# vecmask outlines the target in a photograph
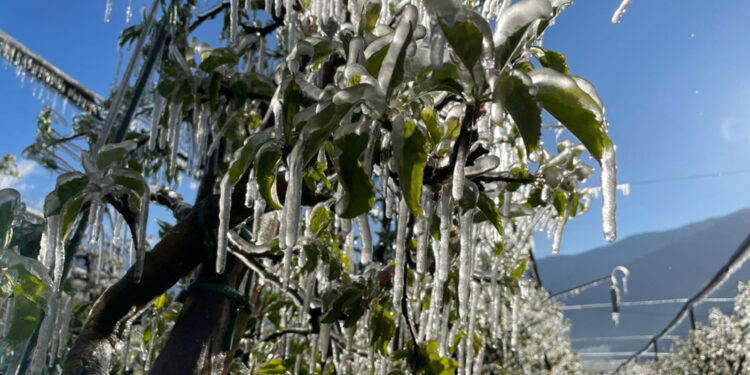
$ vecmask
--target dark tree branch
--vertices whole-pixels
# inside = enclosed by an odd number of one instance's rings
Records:
[[[296,328],[297,329],[287,329],[278,331],[271,334],[262,339],[267,342],[282,336],[289,334],[307,335],[313,333],[313,331],[312,330]]]
[[[203,235],[202,226],[210,233],[215,233],[218,220],[218,195],[211,195],[194,207],[186,217],[173,227],[151,251],[146,253],[143,273],[140,283],[135,283],[132,268],[117,282],[105,291],[92,308],[90,315],[80,334],[76,339],[64,364],[64,373],[69,374],[108,374],[116,354],[116,348],[121,339],[116,333],[123,320],[133,308],[137,310],[172,287],[179,279],[187,275],[200,264],[211,257],[215,250]],[[252,214],[252,210],[244,206],[245,184],[240,183],[232,196],[233,205],[230,220],[231,225],[237,225]]]
[[[169,189],[165,186],[151,186],[150,200],[170,210],[177,221],[184,219],[189,214],[192,209],[192,206],[184,201],[181,195]]]

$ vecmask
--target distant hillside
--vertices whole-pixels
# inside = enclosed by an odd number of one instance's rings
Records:
[[[630,271],[629,294],[621,296],[622,301],[634,301],[690,297],[724,264],[737,247],[750,232],[750,207],[722,217],[714,218],[666,231],[641,234],[624,239],[614,244],[574,255],[551,256],[540,260],[538,266],[543,283],[550,292],[554,293],[608,274],[616,265],[625,265]],[[632,352],[643,346],[647,340],[585,340],[589,337],[651,335],[661,330],[680,308],[681,304],[671,304],[637,307],[621,307],[620,325],[616,326],[610,321],[610,308],[565,311],[572,324],[573,346],[582,351],[609,352]],[[609,302],[608,284],[589,289],[579,295],[566,298],[559,301],[569,305]],[[738,280],[750,280],[750,266],[746,265],[711,297],[734,297]],[[706,321],[708,309],[714,306],[701,305],[695,312],[698,321]],[[609,358],[582,356],[584,360],[603,361]],[[659,345],[664,351],[672,343],[667,340]],[[732,308],[731,304],[724,303],[720,307],[727,312]],[[675,333],[683,333],[688,329],[686,323]]]

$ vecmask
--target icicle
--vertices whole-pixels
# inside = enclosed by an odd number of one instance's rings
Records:
[[[49,219],[48,224],[51,228],[51,233],[48,233],[48,247],[49,245],[48,254],[50,253],[54,254],[52,261],[54,262],[53,277],[53,289],[56,293],[60,287],[64,267],[65,253],[60,234],[60,228],[62,219],[61,215],[57,215]]]
[[[602,222],[604,235],[606,242],[614,242],[616,239],[616,220],[615,216],[616,206],[616,175],[615,152],[615,145],[605,148],[602,155],[601,164],[602,170],[600,175],[601,179],[602,197],[603,201],[602,210]]]
[[[258,44],[258,57],[256,63],[255,71],[259,73],[264,73],[264,63],[265,51],[266,41],[264,36],[260,36]],[[267,4],[271,2],[271,0],[267,0],[266,3]]]
[[[156,147],[158,138],[158,134],[160,119],[163,112],[164,106],[164,101],[162,97],[158,94],[154,94],[152,117],[149,142],[148,144],[149,150],[153,151]]]
[[[510,347],[511,351],[515,351],[517,346],[518,336],[518,318],[520,306],[520,296],[517,294],[513,295],[511,305],[511,334]]]
[[[456,162],[453,173],[452,186],[452,195],[454,200],[460,200],[463,196],[463,192],[465,177],[465,167],[468,155],[468,141],[459,145],[457,153]]]
[[[424,185],[422,196],[422,205],[425,217],[420,219],[416,227],[421,227],[421,232],[418,232],[419,238],[418,237],[416,260],[416,272],[420,274],[424,274],[427,267],[427,249],[430,239],[430,230],[432,222],[432,218],[434,202],[434,194],[430,188]]]
[[[59,330],[59,341],[57,347],[57,351],[55,355],[60,358],[63,358],[68,347],[69,329],[72,316],[72,310],[74,302],[73,296],[70,296],[66,304],[60,319],[61,324]]]
[[[477,310],[479,304],[481,289],[480,282],[472,281],[471,286],[470,309],[468,321],[469,322],[468,331],[468,335],[465,339],[466,343],[466,358],[465,367],[467,375],[471,375],[472,361],[474,356],[473,345],[475,330]]]
[[[434,71],[442,68],[443,64],[444,56],[445,44],[445,40],[442,33],[436,33],[432,36],[432,40],[430,46],[430,61]]]
[[[300,216],[301,212],[301,205],[302,183],[303,183],[302,174],[304,165],[303,154],[305,139],[300,139],[295,146],[290,154],[288,159],[289,177],[282,217],[285,221],[286,226],[285,239],[285,245],[290,248],[295,246],[297,242]]]
[[[126,10],[126,24],[128,24],[132,18],[133,12],[133,8],[132,10],[133,4],[133,0],[130,0],[128,6]]]
[[[27,373],[32,374],[42,374],[44,369],[47,367],[47,357],[52,334],[55,327],[55,320],[59,303],[60,296],[55,292],[49,299],[47,303],[47,308],[45,316],[39,329],[39,335],[31,362]]]
[[[431,298],[430,311],[428,338],[438,338],[438,320],[440,312],[443,308],[443,286],[447,278],[450,268],[451,253],[450,248],[450,237],[452,226],[452,218],[453,206],[451,200],[450,186],[443,186],[440,196],[440,200],[438,210],[438,215],[440,219],[440,243],[438,256],[436,258],[436,269]]]
[[[234,45],[237,39],[239,11],[239,0],[230,0],[230,45]]]
[[[632,4],[633,0],[622,0],[622,1],[614,13],[612,17],[611,22],[614,24],[618,24],[620,23],[622,18],[628,7]]]
[[[143,271],[145,259],[145,255],[148,245],[146,242],[146,238],[148,219],[148,215],[150,199],[150,191],[147,190],[141,198],[138,224],[136,227],[136,235],[134,245],[137,245],[136,249],[134,269],[134,281],[139,284]]]
[[[396,245],[395,256],[395,266],[393,282],[393,302],[394,308],[400,312],[401,302],[403,295],[405,276],[406,246],[406,234],[410,211],[405,199],[401,198],[399,203],[397,223]]]
[[[95,194],[93,198],[92,197],[91,207],[93,211],[91,218],[91,226],[89,242],[92,245],[96,245],[99,239],[103,221],[103,213],[105,208],[103,204],[99,200],[99,195]]]
[[[178,154],[180,143],[180,138],[181,122],[177,121],[170,130],[173,132],[171,133],[170,146],[169,176],[175,180],[172,181],[177,181],[177,162]]]
[[[200,106],[200,112],[198,118],[196,137],[197,153],[198,157],[205,158],[206,150],[208,146],[208,137],[210,130],[208,123],[210,115],[210,110],[209,105],[205,103]],[[197,160],[196,168],[200,168],[205,159]]]
[[[226,262],[227,248],[227,234],[229,230],[229,225],[231,210],[232,191],[233,187],[229,180],[229,175],[228,173],[221,179],[220,191],[219,214],[219,225],[217,235],[216,272],[220,274],[224,271]]]
[[[328,353],[328,349],[330,341],[330,333],[331,325],[326,323],[320,325],[319,342],[318,344],[321,355],[320,357],[322,362],[324,363],[327,361]]]
[[[359,229],[362,244],[361,251],[361,264],[366,265],[372,262],[373,250],[372,234],[370,228],[369,222],[369,218],[367,213],[366,213],[356,218],[357,225]]]
[[[109,23],[110,21],[110,17],[112,9],[112,0],[107,0],[105,10],[104,21],[105,23]]]
[[[469,309],[468,299],[470,290],[470,284],[473,274],[472,264],[473,258],[473,254],[471,234],[473,223],[474,210],[472,209],[462,215],[460,219],[460,243],[459,266],[458,297],[459,315],[465,324],[468,317]]]
[[[348,262],[347,267],[350,272],[354,272],[354,232],[352,228],[352,221],[349,219],[342,219],[342,232],[345,233],[344,249],[346,256],[347,254]]]

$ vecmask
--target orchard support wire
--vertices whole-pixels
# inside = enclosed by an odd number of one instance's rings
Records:
[[[616,374],[636,358],[648,350],[657,340],[666,335],[680,323],[689,313],[692,308],[721,285],[733,274],[738,270],[747,259],[750,254],[750,235],[748,235],[732,255],[724,266],[700,289],[686,302],[677,314],[663,330],[656,335],[640,350],[636,352],[618,366],[614,371]]]
[[[104,100],[101,96],[81,84],[55,66],[38,55],[21,43],[0,29],[0,56],[18,69],[24,71],[37,80],[58,93],[78,108],[94,116],[100,116],[101,104]]]

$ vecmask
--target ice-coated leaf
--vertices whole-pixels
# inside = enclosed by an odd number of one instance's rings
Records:
[[[382,3],[377,1],[366,1],[363,11],[363,15],[361,24],[363,28],[367,33],[371,33],[375,27],[381,11]]]
[[[399,22],[387,53],[384,58],[378,74],[378,80],[382,89],[386,91],[388,97],[390,97],[394,87],[398,85],[402,78],[404,61],[406,57],[406,52],[411,41],[416,21],[416,8],[411,5],[406,5],[402,12],[401,18]]]
[[[255,160],[255,167],[258,190],[261,195],[269,206],[275,210],[280,210],[282,207],[278,200],[275,184],[274,183],[276,178],[277,168],[282,156],[282,145],[276,141],[268,141],[258,151]]]
[[[481,211],[497,230],[500,235],[504,234],[503,233],[503,229],[501,221],[501,215],[499,207],[493,202],[491,198],[481,191],[479,194],[477,205],[480,211]]]
[[[343,218],[354,218],[368,211],[375,203],[375,192],[370,177],[365,172],[361,160],[368,143],[369,137],[367,132],[361,131],[360,125],[351,125],[339,129],[334,135],[334,146],[333,159],[341,185],[342,184],[344,193],[341,198],[336,204],[336,212]]]
[[[399,116],[393,119],[393,131],[392,140],[394,156],[396,162],[399,179],[399,183],[405,200],[412,213],[419,217],[423,216],[422,210],[420,206],[422,187],[423,174],[427,159],[427,140],[423,130],[412,121]]]
[[[149,189],[149,187],[141,173],[134,170],[120,167],[113,167],[108,174],[112,179],[115,185],[119,185],[132,191],[139,196],[143,196]]]
[[[127,140],[119,143],[107,144],[101,147],[98,152],[96,158],[96,165],[99,170],[104,170],[109,167],[118,164],[131,152],[136,149],[137,143],[131,140]]]
[[[12,227],[14,219],[21,202],[20,194],[17,190],[10,188],[6,188],[4,189],[0,189],[0,248],[6,248],[12,237]]]
[[[553,16],[553,7],[549,0],[522,0],[505,9],[497,19],[493,38],[495,51],[495,58],[499,68],[503,68],[513,55],[516,51],[519,44],[528,27],[537,20],[542,19],[547,19]]]
[[[515,269],[511,272],[511,276],[512,278],[517,280],[518,279],[522,276],[526,269],[527,263],[527,259],[523,258],[518,260],[518,263]]]
[[[242,147],[235,151],[233,158],[228,171],[230,183],[235,186],[242,176],[249,167],[252,161],[254,161],[259,148],[266,142],[272,138],[272,135],[270,131],[266,130],[254,134],[247,138]]]
[[[10,344],[15,344],[27,339],[35,332],[40,322],[42,308],[37,304],[24,295],[14,297],[14,304],[12,313],[10,320],[10,326],[8,331],[3,339]]]
[[[573,78],[548,68],[540,68],[528,73],[538,90],[537,96],[541,101],[545,109],[558,120],[576,136],[588,150],[595,159],[601,160],[605,149],[612,146],[603,125],[604,120],[603,111],[597,101],[579,86]]]
[[[457,20],[452,24],[441,20],[440,26],[448,43],[467,69],[472,70],[481,57],[482,51],[483,35],[479,28],[472,22],[468,20]]]
[[[513,70],[502,75],[496,82],[495,90],[493,94],[495,101],[501,104],[506,111],[510,114],[519,130],[522,137],[528,153],[533,152],[539,148],[539,144],[541,133],[541,107],[538,100],[535,96],[536,90],[530,77],[524,72],[520,70]]]
[[[307,141],[304,146],[303,158],[304,164],[317,154],[325,142],[339,125],[342,118],[348,113],[351,108],[351,104],[342,104],[338,105],[331,103],[322,105],[321,109],[305,122],[301,131],[305,133]]]
[[[46,196],[44,205],[45,217],[55,216],[60,213],[67,201],[83,191],[89,184],[89,177],[79,172],[69,172],[61,175],[57,178],[57,184],[55,190],[54,190]]]
[[[424,123],[433,145],[438,145],[443,137],[443,131],[438,123],[436,111],[432,108],[424,108],[421,112],[421,116]]]
[[[62,240],[64,244],[66,240],[71,231],[76,218],[80,212],[80,210],[85,200],[83,196],[76,196],[76,197],[68,201],[63,210],[63,215],[60,230],[60,234]]]
[[[385,104],[385,93],[378,87],[363,83],[341,90],[334,95],[332,99],[333,103],[337,105],[352,105],[360,103],[364,103],[376,111],[377,114],[381,113],[386,109]]]
[[[537,57],[539,61],[543,67],[550,68],[564,74],[569,74],[569,69],[566,57],[561,53],[547,49],[539,47],[535,47],[535,49],[538,53]]]

